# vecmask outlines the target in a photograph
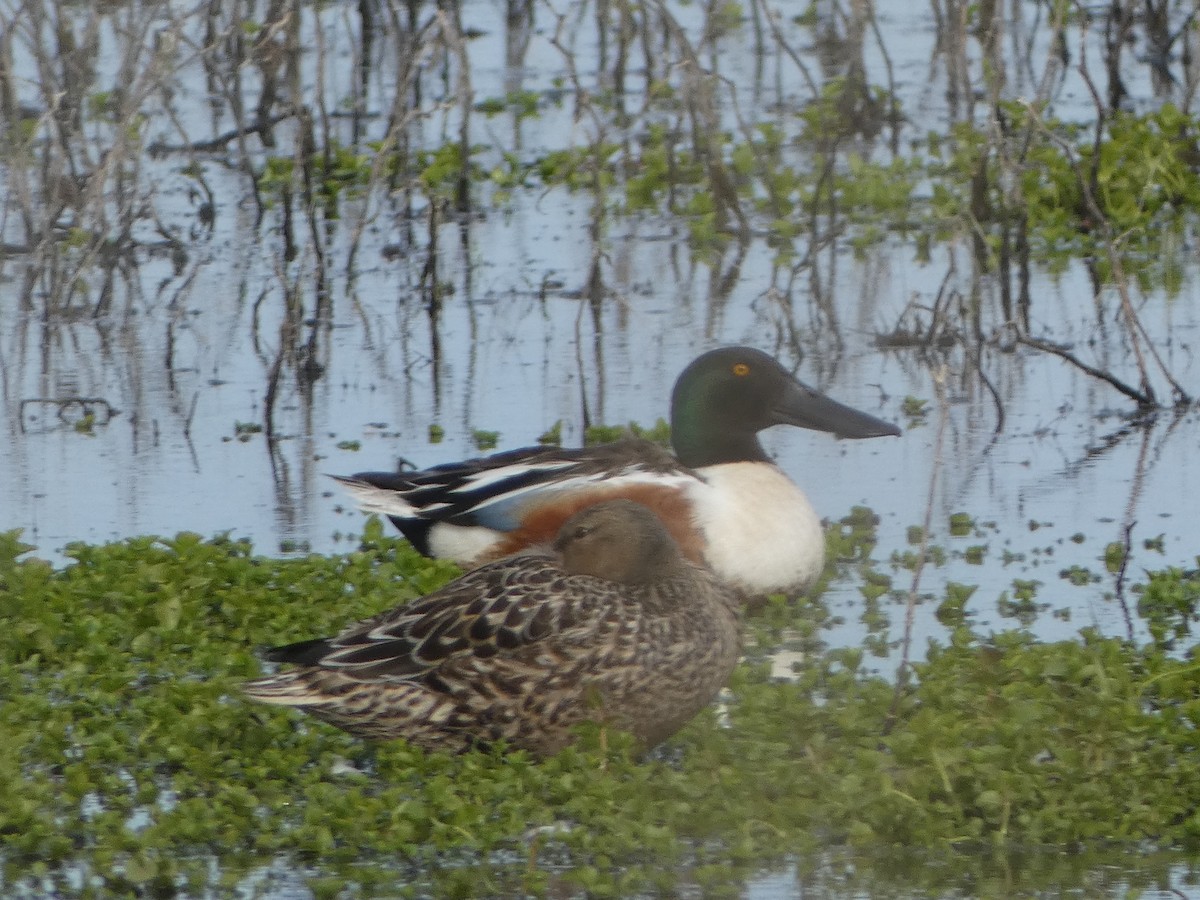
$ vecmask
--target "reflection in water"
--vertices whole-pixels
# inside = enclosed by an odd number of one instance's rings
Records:
[[[1028,847],[1004,852],[989,848],[965,846],[940,851],[911,848],[879,852],[852,849],[814,854],[801,854],[793,864],[751,880],[746,886],[746,900],[809,900],[857,898],[911,900],[918,898],[1048,896],[1171,898],[1191,896],[1197,873],[1195,861],[1187,852],[1153,852],[1114,855],[1111,851],[1064,852],[1057,848]]]
[[[1141,229],[1045,263],[1025,206],[1043,161],[1030,152],[1054,116],[1091,126],[1169,97],[1190,117],[1198,76],[1197,32],[1185,4],[889,4],[820,2],[798,16],[764,0],[744,5],[529,2],[266,4],[252,23],[243,4],[2,3],[6,29],[0,37],[0,394],[6,428],[0,460],[0,530],[21,526],[42,556],[61,562],[63,544],[185,530],[253,537],[261,554],[348,549],[364,524],[322,474],[391,467],[402,456],[420,467],[477,453],[477,430],[500,432],[498,450],[527,445],[560,420],[564,444],[579,444],[589,424],[652,423],[667,412],[671,380],[698,351],[721,343],[752,343],[847,403],[906,425],[902,441],[862,445],[788,433],[768,435],[768,450],[832,520],[866,504],[880,517],[874,556],[893,620],[873,666],[886,670],[949,632],[933,615],[951,582],[977,587],[964,614],[981,631],[1010,626],[1016,581],[1035,590],[1042,637],[1073,636],[1082,625],[1132,635],[1128,597],[1142,570],[1195,562],[1195,413],[1181,408],[1170,422],[1126,419],[1134,404],[1194,394],[1198,291],[1183,235]],[[896,857],[799,853],[786,875],[751,883],[750,896],[1005,896],[1022,889],[1183,892],[1195,878],[1189,862],[1171,854],[1123,861],[1119,873],[1087,855],[919,853]],[[860,577],[848,572],[827,595],[830,644],[860,646],[866,628]],[[1101,203],[1085,191],[1060,204],[1062,241],[1104,233]],[[1160,241],[1115,289],[1108,252],[1143,233]],[[928,561],[912,576],[913,526],[921,524]],[[1114,541],[1126,551],[1115,573],[1103,557]],[[934,164],[914,176],[904,153]]]

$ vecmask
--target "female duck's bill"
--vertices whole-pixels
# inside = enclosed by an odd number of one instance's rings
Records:
[[[296,665],[294,669],[247,683],[244,690],[256,700],[300,708],[359,737],[381,739],[403,738],[428,750],[457,751],[497,742],[545,756],[571,743],[575,726],[590,720],[631,732],[643,748],[650,748],[673,734],[710,702],[728,678],[738,659],[740,634],[736,595],[704,568],[687,561],[654,513],[628,500],[612,500],[588,508],[565,522],[553,545],[485,565],[428,596],[352,626],[332,638],[305,641],[267,651],[268,660]]]
[[[805,494],[766,456],[757,433],[775,425],[789,425],[856,439],[900,434],[897,426],[844,405],[799,382],[769,355],[748,347],[726,347],[703,354],[686,367],[677,380],[671,397],[671,435],[674,455],[647,441],[629,440],[583,449],[527,448],[416,471],[363,473],[340,480],[364,511],[386,515],[420,552],[471,565],[549,540],[570,515],[601,500],[623,495],[655,510],[690,559],[706,562],[721,578],[748,595],[800,591],[818,576],[824,564],[824,532]]]

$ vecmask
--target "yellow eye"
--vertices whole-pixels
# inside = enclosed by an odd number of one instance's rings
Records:
[[[750,373],[750,365],[743,363],[734,363],[731,370],[734,375],[740,377],[744,377]]]

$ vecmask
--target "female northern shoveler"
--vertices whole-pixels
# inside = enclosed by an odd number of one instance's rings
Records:
[[[645,440],[628,440],[584,449],[527,448],[414,472],[366,473],[339,479],[363,510],[386,515],[420,552],[472,565],[550,539],[571,513],[607,497],[625,496],[649,506],[661,517],[689,559],[706,562],[720,577],[749,595],[802,590],[820,574],[824,564],[824,536],[820,521],[803,492],[766,456],[756,433],[773,425],[788,424],[855,439],[900,434],[898,427],[840,404],[799,382],[769,355],[747,347],[728,347],[702,354],[685,369],[675,384],[671,404],[671,436],[676,456]]]
[[[336,637],[302,642],[268,651],[269,660],[298,664],[299,668],[247,683],[244,690],[256,700],[298,707],[361,738],[404,738],[425,749],[458,751],[500,740],[542,756],[556,752],[572,741],[571,727],[592,720],[631,732],[646,749],[669,737],[709,703],[726,681],[739,656],[738,598],[709,571],[686,560],[660,521],[646,508],[629,500],[612,500],[587,508],[564,523],[554,545],[486,564],[424,598],[350,627]]]

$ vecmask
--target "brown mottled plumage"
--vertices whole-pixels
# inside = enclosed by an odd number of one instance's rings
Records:
[[[653,512],[630,500],[613,500],[583,510],[564,524],[553,548],[509,557],[478,568],[430,595],[353,626],[333,638],[308,641],[268,651],[271,660],[298,664],[298,668],[244,685],[253,699],[298,707],[361,738],[403,738],[426,749],[458,751],[499,740],[542,756],[556,752],[572,741],[571,727],[592,720],[630,731],[646,749],[669,737],[712,700],[735,666],[739,653],[738,597],[706,569],[688,562]]]

